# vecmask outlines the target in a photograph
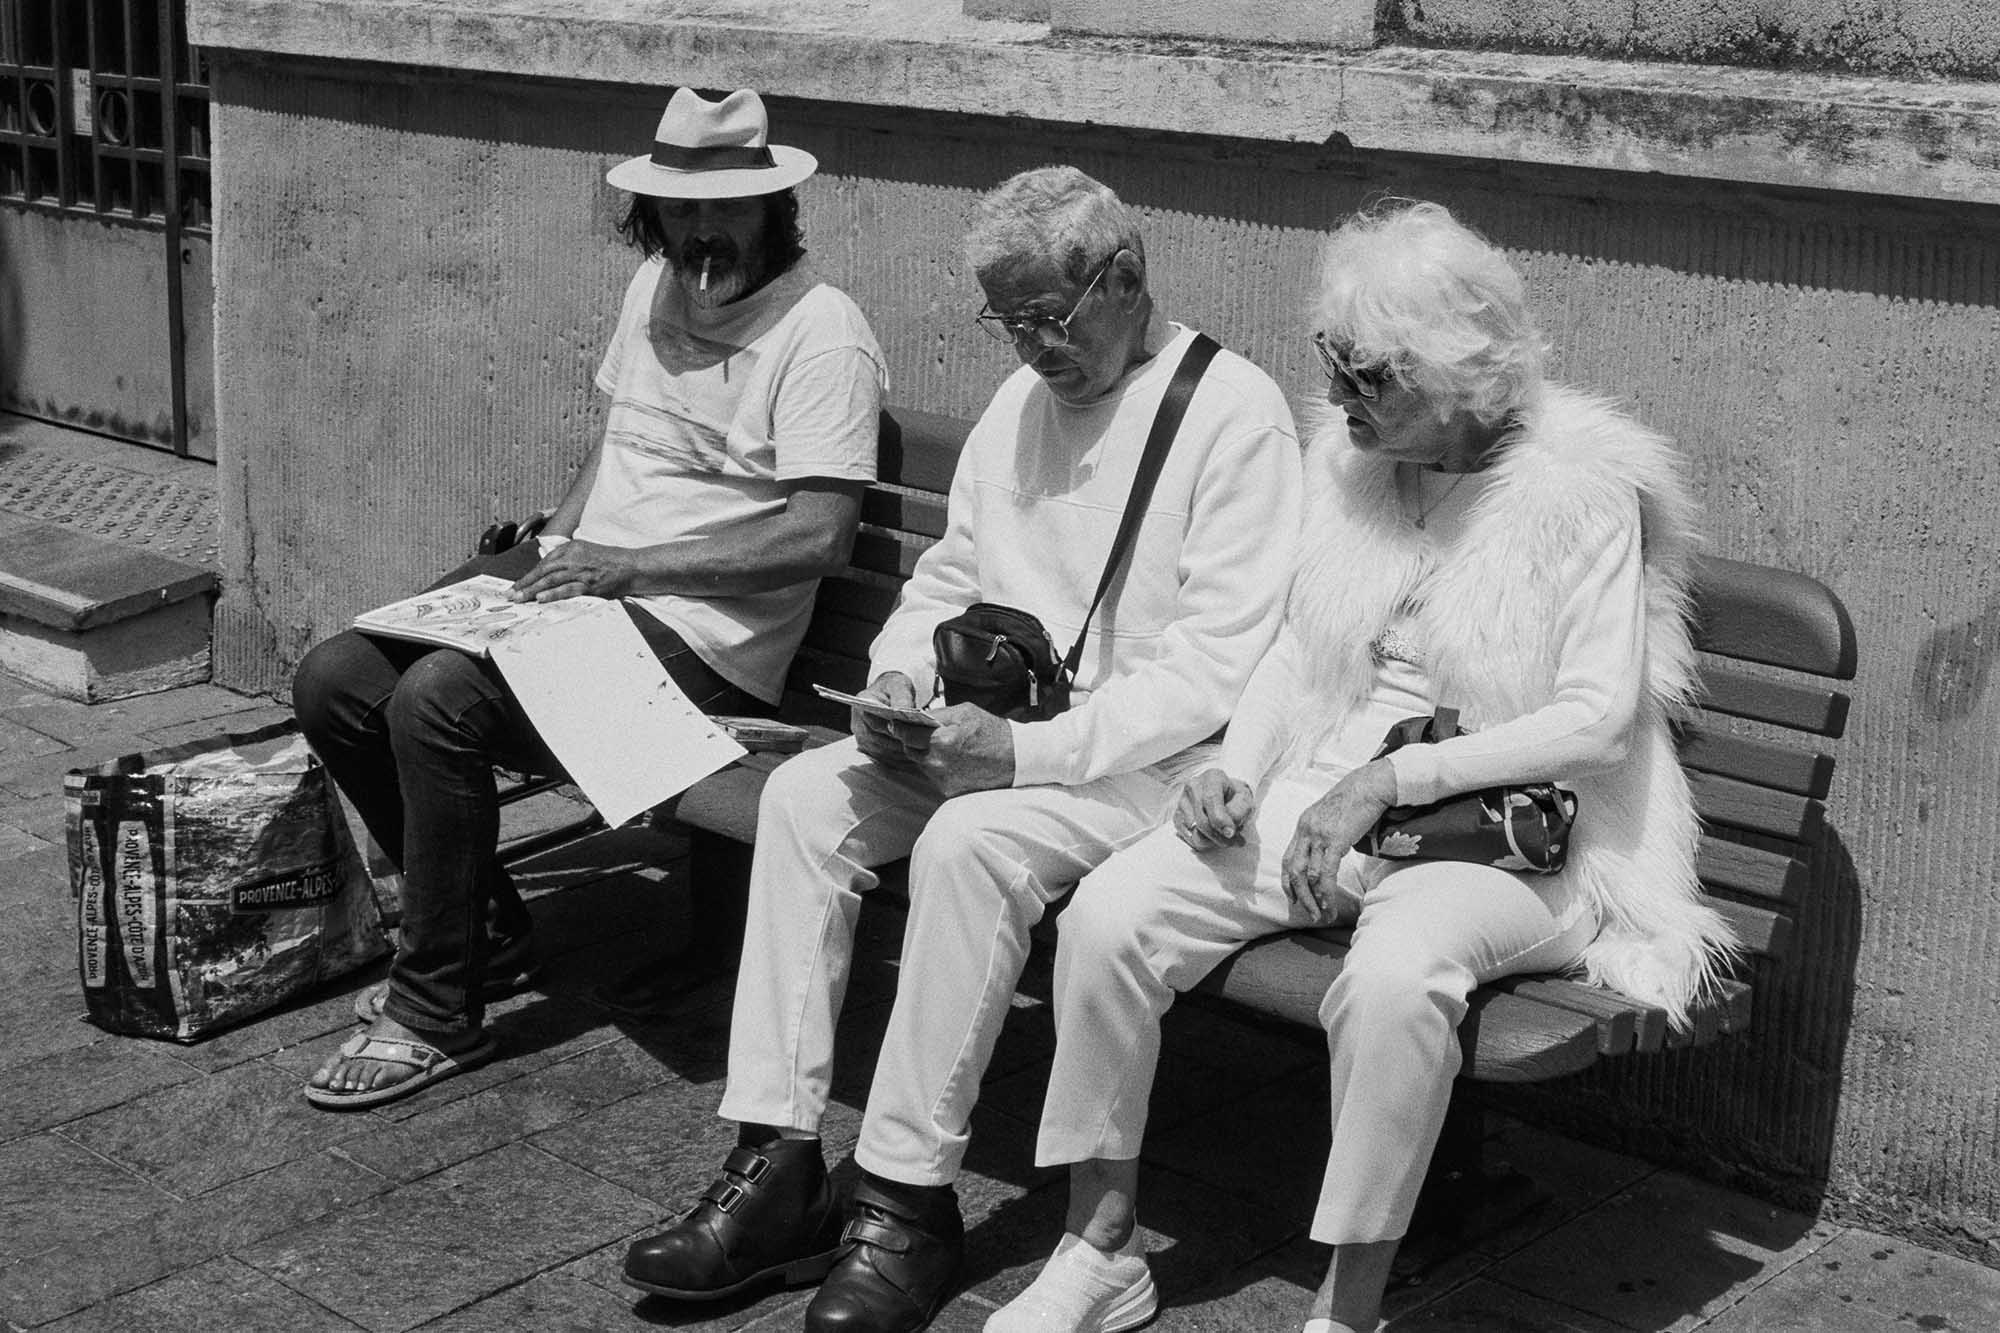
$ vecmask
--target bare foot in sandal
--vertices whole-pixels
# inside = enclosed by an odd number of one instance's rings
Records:
[[[324,1107],[360,1107],[378,1105],[398,1099],[490,1059],[496,1048],[491,1036],[481,1030],[451,1038],[428,1038],[385,1016],[345,1042],[310,1078],[304,1094],[311,1103]]]

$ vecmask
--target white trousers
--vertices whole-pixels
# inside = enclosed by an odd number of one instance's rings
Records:
[[[1462,1059],[1455,1032],[1477,985],[1511,973],[1562,968],[1575,960],[1597,930],[1594,914],[1571,903],[1550,881],[1465,863],[1378,861],[1350,853],[1341,866],[1335,924],[1355,925],[1352,951],[1318,1009],[1331,1055],[1331,1146],[1311,1235],[1325,1244],[1390,1240],[1405,1234]],[[1324,778],[1274,781],[1239,845],[1196,854],[1166,826],[1085,877],[1062,917],[1053,996],[1057,1044],[1037,1147],[1038,1165],[1138,1157],[1159,1050],[1160,1019],[1173,1000],[1245,942],[1291,927],[1330,924],[1292,906],[1280,883],[1281,861],[1300,814],[1332,784]]]
[[[847,984],[860,897],[879,883],[873,868],[908,855],[910,903],[896,1001],[885,1033],[856,1155],[863,1168],[909,1184],[945,1184],[955,1179],[967,1147],[970,1114],[1029,948],[1029,932],[1049,903],[1112,853],[1140,839],[1163,820],[1178,789],[1158,770],[1129,773],[1074,787],[1039,786],[979,792],[944,801],[923,776],[868,760],[851,740],[803,753],[777,769],[763,790],[732,1023],[728,1079],[720,1113],[725,1119],[816,1130],[828,1100],[835,1026]]]

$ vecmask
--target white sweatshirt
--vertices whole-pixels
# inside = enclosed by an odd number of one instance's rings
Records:
[[[1110,592],[1091,623],[1070,710],[1046,722],[1014,723],[1015,785],[1081,783],[1155,764],[1214,734],[1228,718],[1252,669],[1275,633],[1295,552],[1302,490],[1300,451],[1288,406],[1276,385],[1253,364],[1225,350],[1213,360],[1192,399],[1133,544],[1126,575]],[[908,675],[922,692],[936,689],[932,630],[974,602],[997,602],[1031,612],[1049,629],[1060,654],[1072,645],[1110,549],[1159,402],[1194,333],[1177,325],[1168,344],[1097,401],[1074,406],[1059,401],[1031,369],[1022,366],[1003,385],[968,437],[951,485],[946,533],[921,559],[871,652],[871,678],[892,670]]]

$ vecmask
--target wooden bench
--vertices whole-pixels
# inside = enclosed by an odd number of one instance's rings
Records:
[[[1794,912],[1808,884],[1808,861],[1820,829],[1835,762],[1825,745],[1844,731],[1850,698],[1836,684],[1854,677],[1857,652],[1852,624],[1835,594],[1804,575],[1721,558],[1701,561],[1695,599],[1704,705],[1679,735],[1681,753],[1704,824],[1699,863],[1704,888],[1740,933],[1745,960],[1714,1002],[1700,1006],[1688,1031],[1669,1031],[1664,1012],[1614,992],[1547,974],[1516,976],[1477,991],[1461,1029],[1465,1078],[1478,1082],[1531,1082],[1581,1071],[1594,1062],[1713,1042],[1753,1024],[1757,975],[1785,955]],[[869,490],[849,570],[822,582],[810,628],[792,670],[780,717],[816,727],[824,740],[846,732],[846,714],[812,695],[813,681],[851,690],[866,684],[868,648],[920,552],[944,531],[944,498],[969,422],[901,409],[883,425],[879,483]],[[1245,947],[1202,983],[1195,994],[1242,1015],[1318,1031],[1317,1006],[1345,957],[1347,932],[1326,930],[1283,933]],[[689,790],[671,812],[695,843],[696,881],[725,915],[730,898],[740,900],[743,851],[753,839],[763,780],[784,756],[755,755]],[[1479,1136],[1468,1116],[1455,1113],[1431,1179],[1468,1177]]]

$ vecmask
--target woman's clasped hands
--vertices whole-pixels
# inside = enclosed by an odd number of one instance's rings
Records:
[[[1283,858],[1281,876],[1284,890],[1295,905],[1323,919],[1332,916],[1338,868],[1343,857],[1396,801],[1396,781],[1392,767],[1378,760],[1348,773],[1300,815]],[[1239,841],[1257,807],[1256,789],[1217,767],[1198,772],[1183,788],[1171,821],[1177,835],[1196,852],[1204,852]]]

